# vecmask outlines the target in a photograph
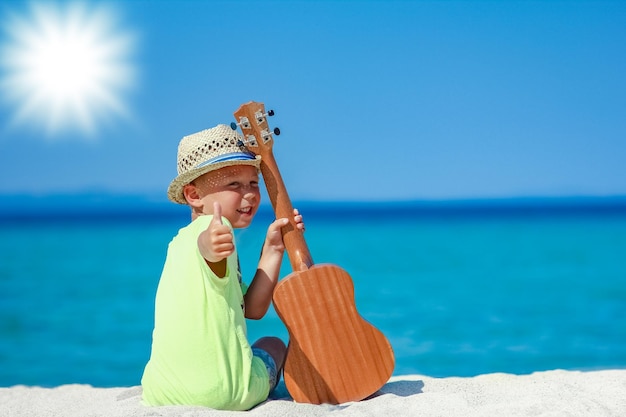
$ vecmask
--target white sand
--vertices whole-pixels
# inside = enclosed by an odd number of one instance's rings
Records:
[[[300,416],[307,417],[332,415],[337,416],[457,416],[461,417],[486,416],[510,417],[519,416],[619,416],[626,417],[626,370],[611,370],[587,372],[577,372],[557,370],[526,375],[490,374],[469,378],[434,378],[417,375],[394,377],[373,397],[364,401],[337,406],[300,404],[295,403],[288,397],[283,384],[272,399],[247,412],[218,411],[199,407],[148,407],[141,405],[141,387],[113,388],[95,388],[85,385],[68,385],[52,388],[18,386],[0,389],[0,416],[72,416],[81,417],[100,416],[105,417],[128,416],[199,416],[203,417],[222,416]]]

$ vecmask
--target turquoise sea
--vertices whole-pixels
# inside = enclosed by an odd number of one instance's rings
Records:
[[[534,199],[358,204],[297,203],[308,227],[305,235],[315,262],[339,264],[354,280],[357,307],[362,316],[381,330],[391,342],[396,356],[395,375],[466,376],[495,372],[522,374],[551,369],[585,370],[626,367],[626,198]],[[126,199],[101,200],[94,196],[69,203],[66,198],[31,198],[25,206],[19,197],[0,200],[0,387],[19,384],[49,386],[79,382],[105,387],[138,385],[150,351],[154,296],[169,239],[189,220],[186,209],[148,201],[129,205]],[[272,220],[271,211],[265,206],[250,229],[238,231],[237,238],[244,277],[253,275],[267,224]],[[270,334],[287,339],[287,332],[272,309],[263,320],[247,322],[250,340]],[[283,275],[290,272],[288,261],[284,263]]]

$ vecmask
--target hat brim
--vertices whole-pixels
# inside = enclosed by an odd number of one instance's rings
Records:
[[[209,172],[217,170],[229,166],[233,166],[244,165],[253,166],[260,170],[261,156],[257,154],[255,158],[251,158],[247,156],[240,159],[230,159],[205,165],[191,170],[177,176],[170,184],[168,188],[168,197],[170,201],[180,204],[187,204],[183,191],[184,186],[190,183],[199,177]]]

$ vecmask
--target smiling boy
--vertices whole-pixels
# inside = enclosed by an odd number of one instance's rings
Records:
[[[198,405],[227,410],[246,410],[265,400],[278,381],[285,357],[286,347],[280,339],[273,337],[262,338],[250,346],[246,336],[246,318],[261,319],[267,311],[278,276],[284,252],[281,228],[290,222],[285,218],[278,219],[269,225],[256,273],[249,287],[242,282],[234,238],[233,229],[249,227],[260,204],[259,175],[260,157],[250,154],[241,143],[241,137],[225,124],[182,138],[178,151],[178,175],[169,186],[168,197],[175,202],[191,207],[191,223],[180,230],[177,236],[170,242],[155,301],[155,320],[151,356],[146,366],[142,380],[144,402],[149,405]],[[294,209],[294,220],[299,229],[303,229],[302,217]]]

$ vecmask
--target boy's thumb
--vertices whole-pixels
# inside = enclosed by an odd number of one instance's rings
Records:
[[[223,224],[222,219],[222,211],[221,204],[218,202],[214,202],[213,207],[213,218],[212,222],[215,222],[219,224]]]

